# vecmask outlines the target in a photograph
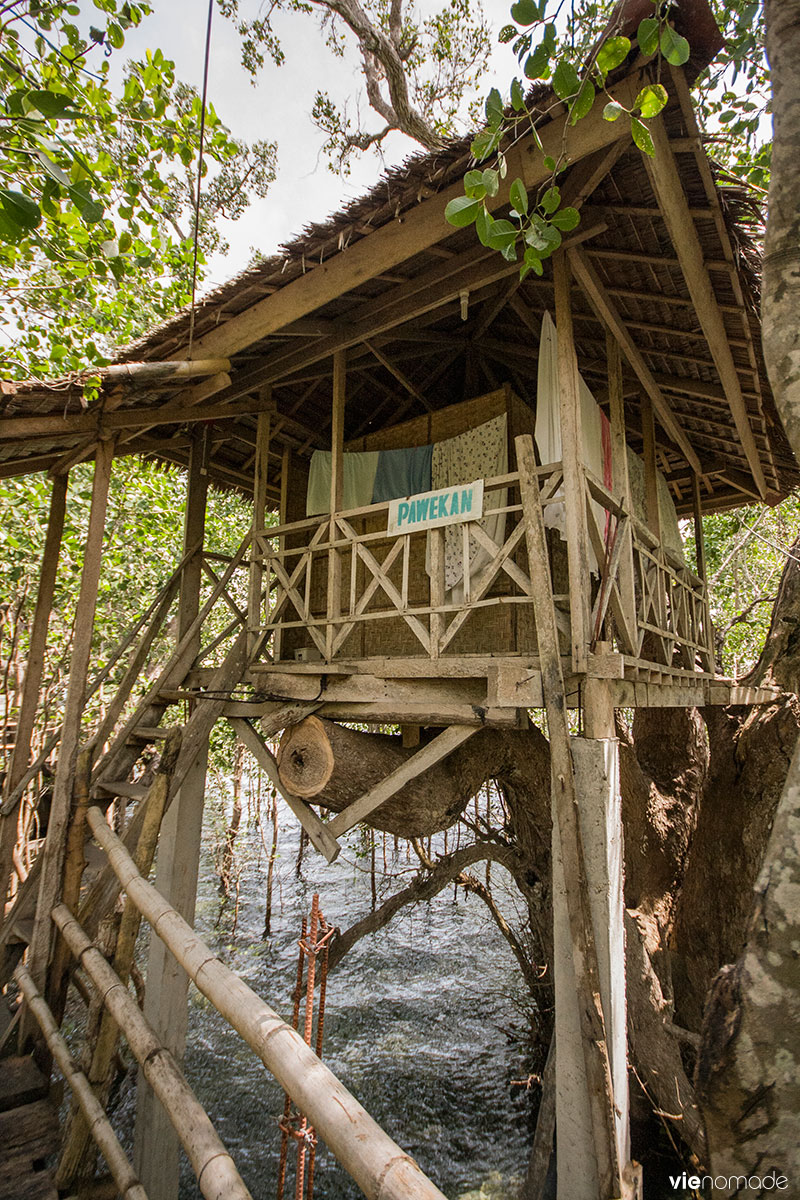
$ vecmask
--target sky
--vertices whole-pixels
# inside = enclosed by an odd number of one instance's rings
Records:
[[[256,199],[238,222],[223,222],[223,232],[230,250],[213,258],[203,290],[225,281],[247,265],[255,248],[266,256],[310,222],[323,219],[349,200],[362,195],[381,174],[382,162],[370,152],[353,160],[351,174],[344,178],[331,172],[320,152],[323,138],[309,115],[317,88],[329,91],[338,102],[356,93],[361,78],[357,53],[338,59],[327,48],[315,17],[299,13],[277,13],[273,23],[281,38],[287,62],[280,68],[266,61],[256,87],[241,64],[239,40],[233,25],[214,9],[208,95],[217,112],[235,136],[252,141],[263,137],[278,142],[277,178],[265,200]],[[145,50],[159,48],[175,62],[178,77],[201,88],[207,7],[197,0],[152,0],[154,11],[138,29],[130,31],[116,64],[120,69],[125,58],[142,56]],[[385,142],[384,162],[389,167],[420,148],[409,139],[395,134]],[[507,22],[510,0],[484,0],[484,10],[495,32]],[[500,74],[507,89],[515,62],[508,47],[498,47],[493,57],[493,73]],[[252,17],[260,0],[240,0],[242,15]],[[380,128],[380,119],[369,112],[364,100],[365,127]]]

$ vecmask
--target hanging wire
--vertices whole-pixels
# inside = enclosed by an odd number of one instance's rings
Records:
[[[193,254],[191,300],[187,358],[191,358],[191,354],[194,334],[198,254],[198,243],[202,176],[204,157],[205,124],[213,10],[215,0],[209,0],[206,35],[201,106],[198,161],[193,234]]]

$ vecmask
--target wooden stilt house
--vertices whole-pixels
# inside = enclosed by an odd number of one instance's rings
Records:
[[[3,885],[11,874],[15,804],[38,775],[29,750],[69,472],[80,461],[95,460],[95,483],[65,720],[59,734],[51,821],[38,867],[18,890],[2,931],[10,970],[27,942],[30,978],[59,1016],[71,955],[91,956],[68,925],[74,912],[91,936],[118,883],[151,920],[169,908],[192,922],[208,736],[215,721],[226,717],[280,787],[268,738],[312,713],[335,720],[398,723],[421,747],[404,765],[327,823],[296,794],[287,797],[318,850],[333,859],[338,837],[484,725],[525,728],[530,709],[547,709],[553,760],[556,896],[559,1197],[636,1195],[636,1173],[628,1163],[625,1004],[619,863],[608,850],[620,844],[614,708],[759,702],[770,694],[740,687],[716,671],[704,562],[701,516],[753,501],[775,504],[800,480],[771,395],[759,342],[757,251],[760,214],[743,187],[711,168],[682,69],[668,73],[669,107],[650,123],[656,156],[647,159],[633,144],[625,121],[606,122],[599,106],[573,127],[549,93],[531,101],[544,151],[566,149],[569,165],[559,181],[565,201],[581,210],[581,223],[536,278],[446,223],[443,212],[470,164],[468,140],[411,160],[362,198],[207,297],[197,308],[191,341],[188,314],[153,332],[107,371],[100,400],[84,410],[79,382],[54,388],[33,382],[7,388],[0,409],[0,476],[47,470],[53,479],[53,506],[23,704],[3,808]],[[125,648],[133,657],[99,730],[82,727],[109,473],[118,455],[137,455],[188,468],[185,556]],[[142,746],[163,736],[163,716],[178,699],[189,703],[181,744],[165,776],[157,885],[163,902],[135,885],[137,871],[106,836],[112,864],[86,892],[79,867],[86,820],[95,836],[114,797],[133,803],[124,841],[133,853],[156,801],[135,773]],[[163,1043],[178,1053],[183,1039],[186,978],[172,970],[170,952],[192,973],[198,962],[156,922],[144,1014]],[[224,565],[203,556],[205,498],[208,485],[237,489],[253,499],[253,533]],[[172,1195],[175,1146],[162,1109],[144,1084],[139,1103],[139,1171],[151,1197]],[[174,655],[136,707],[127,700],[173,598],[180,607]],[[702,0],[677,12],[690,25],[695,70],[718,49],[718,32]],[[522,137],[508,151],[508,174],[534,191],[547,177],[534,139]],[[363,1187],[375,1178],[326,1112],[309,1115]],[[650,69],[634,52],[609,82],[610,91],[630,108]],[[600,813],[600,842],[576,828],[575,794],[582,813]],[[439,1194],[415,1175],[407,1193],[389,1183],[380,1196]],[[208,617],[218,604],[231,609],[226,628],[208,638]],[[584,737],[569,739],[567,708],[582,708]],[[687,562],[677,529],[692,522],[695,558]],[[247,611],[229,595],[232,579],[248,578]],[[300,1061],[284,1076],[303,1096]],[[493,211],[509,206],[502,187]]]

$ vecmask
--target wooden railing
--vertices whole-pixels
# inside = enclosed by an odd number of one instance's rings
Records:
[[[411,632],[414,656],[435,660],[455,652],[453,641],[474,613],[507,605],[525,606],[532,613],[532,591],[528,571],[517,472],[485,480],[485,495],[501,492],[501,503],[488,514],[505,514],[503,539],[493,540],[478,521],[459,525],[461,584],[458,593],[446,591],[443,529],[411,532],[391,537],[386,533],[388,502],[259,530],[254,537],[254,557],[263,574],[264,588],[259,610],[248,615],[256,655],[276,663],[309,656],[324,661],[362,657],[354,647],[354,632],[376,622],[399,621]],[[705,586],[676,553],[670,551],[589,472],[584,473],[590,557],[597,572],[592,584],[591,649],[602,640],[632,659],[678,669],[713,673],[713,648]],[[564,504],[561,463],[537,467],[542,508]],[[554,595],[560,632],[569,633],[569,594]],[[474,570],[476,548],[483,564]],[[503,653],[489,645],[486,653]],[[421,583],[423,555],[425,581]]]
[[[433,661],[445,654],[472,613],[503,605],[531,605],[531,583],[526,569],[521,505],[518,499],[518,474],[512,473],[484,480],[484,497],[501,492],[500,501],[487,515],[505,517],[503,540],[493,541],[479,522],[464,522],[459,528],[460,579],[458,597],[447,589],[445,575],[445,530],[440,528],[388,537],[385,527],[390,504],[382,503],[262,530],[255,535],[255,551],[262,565],[268,604],[258,615],[256,626],[262,648],[274,662],[288,660],[284,637],[289,630],[303,630],[323,661],[346,656],[349,640],[357,629],[375,621],[400,620],[411,631],[418,651]],[[562,480],[560,463],[538,468],[543,505],[551,504]],[[420,564],[424,562],[426,582],[420,598]],[[378,519],[381,529],[368,530]]]
[[[714,652],[706,585],[686,564],[682,556],[664,547],[645,524],[627,512],[600,481],[587,471],[585,475],[588,529],[593,552],[600,566],[600,581],[594,601],[591,624],[593,640],[612,640],[623,653],[639,661],[714,674]],[[600,528],[592,501],[606,512],[605,528]]]

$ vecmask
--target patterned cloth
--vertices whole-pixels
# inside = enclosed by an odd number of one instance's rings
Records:
[[[372,503],[379,503],[431,491],[433,445],[380,451],[372,498]]]
[[[378,463],[379,453],[375,452],[349,452],[343,454],[343,494],[342,509],[346,510],[371,505]],[[306,515],[311,516],[330,512],[331,474],[331,452],[317,450],[312,454],[307,493]]]
[[[504,474],[508,472],[507,414],[497,417],[455,437],[434,444],[432,458],[431,489],[435,490]],[[445,582],[449,602],[461,602],[463,598],[463,541],[461,524],[445,526]],[[505,534],[506,514],[486,515],[479,525],[496,544],[502,545]],[[470,580],[474,579],[492,557],[470,534],[469,543]],[[504,508],[508,502],[505,489],[484,493],[484,513],[491,514],[491,509]]]

